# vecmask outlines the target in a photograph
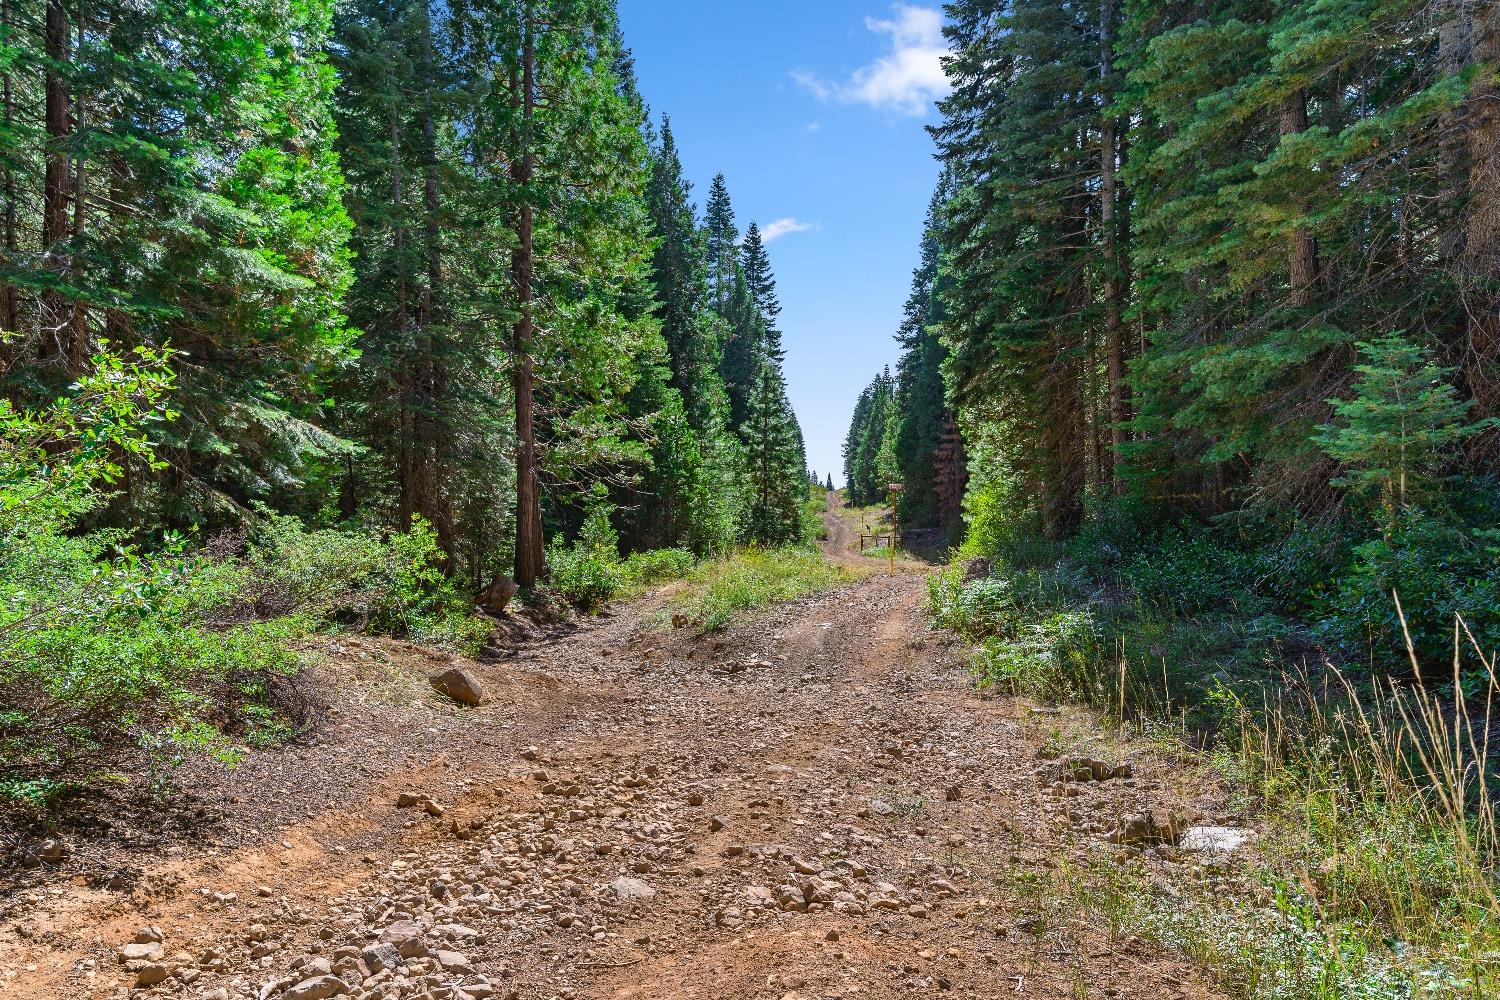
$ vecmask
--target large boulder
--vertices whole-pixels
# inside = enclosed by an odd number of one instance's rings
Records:
[[[463,669],[455,667],[430,678],[430,684],[435,690],[456,702],[470,706],[478,706],[485,701],[486,695],[483,687],[477,679]]]

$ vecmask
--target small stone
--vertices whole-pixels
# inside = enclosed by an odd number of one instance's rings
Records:
[[[153,941],[129,943],[118,950],[119,959],[122,963],[134,961],[158,961],[164,956],[164,946],[159,942]]]
[[[360,956],[366,966],[373,975],[385,970],[394,970],[403,964],[403,959],[395,946],[387,941],[368,946],[360,952]]]
[[[621,901],[645,903],[650,902],[655,899],[656,891],[640,879],[627,876],[623,876],[611,882],[611,888]]]
[[[326,1000],[333,997],[345,995],[350,992],[350,986],[341,979],[331,975],[322,975],[305,980],[291,988],[282,994],[281,1000]]]
[[[36,856],[40,861],[51,864],[59,863],[69,854],[69,846],[59,838],[49,838],[42,841],[36,851]]]
[[[138,970],[135,984],[137,988],[148,988],[159,984],[167,980],[171,976],[171,971],[166,965],[158,963],[150,963],[141,966]]]
[[[404,959],[423,957],[428,953],[421,927],[414,922],[404,920],[393,923],[380,934],[379,943],[392,945],[400,957]]]
[[[794,856],[791,860],[792,867],[800,874],[809,875],[815,875],[822,869],[813,863],[803,858]]]

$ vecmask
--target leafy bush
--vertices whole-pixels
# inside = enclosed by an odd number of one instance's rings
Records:
[[[1253,593],[1256,561],[1248,554],[1223,544],[1206,533],[1179,531],[1166,533],[1159,543],[1142,550],[1126,560],[1120,571],[1120,577],[1144,599],[1182,614],[1190,615],[1242,606]],[[1256,613],[1258,607],[1245,609]]]
[[[112,766],[140,761],[152,772],[198,749],[232,760],[242,745],[277,738],[309,722],[309,702],[293,681],[303,665],[298,642],[335,618],[405,633],[463,621],[467,604],[441,579],[436,541],[425,526],[387,538],[333,530],[308,531],[293,518],[267,517],[244,539],[226,539],[193,551],[182,538],[168,537],[149,552],[128,544],[118,531],[76,532],[77,522],[104,500],[122,456],[153,463],[146,427],[173,415],[164,402],[173,382],[163,356],[140,351],[130,362],[105,354],[64,400],[44,412],[18,414],[0,402],[0,797],[37,806]]]
[[[684,576],[698,561],[690,550],[674,548],[637,552],[622,560],[618,553],[618,536],[612,525],[613,507],[601,503],[587,515],[576,540],[570,545],[555,543],[548,551],[548,584],[572,606],[587,613],[597,613],[612,599],[637,593],[652,585]]]
[[[548,551],[548,580],[550,585],[572,605],[588,613],[593,613],[603,608],[622,588],[624,581],[618,549],[618,537],[610,521],[613,508],[600,504],[586,516],[578,537],[570,547],[556,542]]]

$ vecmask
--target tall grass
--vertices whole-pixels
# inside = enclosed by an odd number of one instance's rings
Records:
[[[1182,883],[1165,896],[1149,858],[1084,862],[1075,872],[1064,863],[1049,877],[1047,891],[1106,918],[1113,928],[1154,938],[1221,973],[1226,991],[1249,1000],[1338,1000],[1428,996],[1500,998],[1500,914],[1495,877],[1500,856],[1490,743],[1500,691],[1495,660],[1456,619],[1451,670],[1439,677],[1424,673],[1415,643],[1405,642],[1410,670],[1399,675],[1354,676],[1334,666],[1266,673],[1276,644],[1260,643],[1258,669],[1235,674],[1228,668],[1263,628],[1254,621],[1163,614],[1147,602],[1102,599],[1091,583],[1056,563],[1049,569],[966,581],[958,569],[933,576],[928,603],[938,623],[971,639],[979,680],[1025,695],[1087,703],[1107,719],[1159,734],[1163,717],[1210,755],[1205,760],[1266,831],[1232,877],[1200,881],[1192,866],[1174,869]]]
[[[1255,713],[1244,713],[1233,752],[1246,785],[1282,822],[1267,858],[1281,891],[1293,893],[1340,954],[1353,942],[1368,962],[1428,993],[1479,998],[1500,996],[1500,903],[1496,894],[1496,863],[1500,850],[1489,761],[1497,685],[1494,656],[1485,654],[1458,618],[1451,678],[1425,678],[1409,638],[1407,644],[1414,677],[1406,683],[1387,677],[1363,686],[1332,665],[1315,685],[1304,673],[1293,677]],[[1482,669],[1478,691],[1459,654],[1465,644]]]

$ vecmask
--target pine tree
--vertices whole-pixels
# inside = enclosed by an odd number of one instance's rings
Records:
[[[1456,370],[1437,366],[1431,350],[1413,343],[1399,332],[1357,345],[1363,362],[1355,366],[1356,379],[1350,399],[1333,399],[1334,422],[1320,426],[1314,440],[1346,471],[1335,482],[1362,493],[1376,493],[1389,518],[1431,488],[1430,476],[1451,458],[1454,449],[1465,439],[1485,429],[1493,420],[1470,422],[1466,418],[1474,403],[1460,399],[1450,378]]]
[[[727,336],[723,346],[720,369],[729,401],[731,426],[740,427],[749,416],[749,403],[767,347],[763,321],[756,307],[743,272],[737,269],[727,311],[721,315],[727,326]]]
[[[740,435],[746,443],[747,466],[743,536],[746,540],[767,546],[789,543],[799,539],[801,506],[807,495],[805,466],[799,458],[795,419],[788,401],[779,367],[769,353],[764,353],[750,399],[749,414]]]
[[[844,447],[846,485],[849,503],[855,506],[866,506],[881,502],[887,496],[887,486],[893,481],[898,470],[895,459],[896,422],[900,419],[896,409],[894,381],[887,367],[864,391],[859,398]]]
[[[1016,428],[1019,440],[1017,478],[1025,483],[1046,532],[1062,537],[1081,524],[1088,473],[1089,414],[1090,322],[1097,305],[1090,301],[1090,272],[1100,270],[1089,236],[1101,159],[1091,139],[1103,112],[1098,97],[1099,7],[1044,0],[1022,0],[1010,5],[964,0],[948,7],[953,22],[946,30],[956,53],[948,66],[955,90],[941,105],[946,119],[937,132],[940,152],[958,190],[947,206],[943,238],[954,259],[946,331],[956,401],[965,406],[999,406]]]
[[[781,306],[776,294],[775,283],[769,259],[757,224],[752,222],[746,234],[742,249],[742,265],[749,291],[759,313],[763,327],[769,356],[779,365],[784,361],[785,354],[778,325]]]
[[[713,306],[721,316],[728,317],[730,305],[739,277],[739,235],[725,177],[720,172],[713,179],[705,211],[705,245],[710,293]]]
[[[896,409],[899,415],[894,427],[892,478],[903,483],[900,505],[901,519],[908,525],[934,524],[940,511],[935,480],[937,457],[945,425],[946,407],[942,368],[948,352],[938,336],[944,317],[940,280],[939,230],[943,208],[949,195],[949,180],[945,177],[934,192],[920,248],[920,262],[916,269],[897,340],[903,350],[897,369]]]
[[[654,152],[652,174],[647,191],[647,202],[658,241],[653,259],[658,315],[671,358],[672,383],[681,393],[693,426],[702,435],[713,421],[723,390],[717,374],[719,356],[717,322],[710,310],[707,262],[690,197],[691,185],[686,181],[669,120],[663,120],[659,145]]]
[[[4,325],[18,336],[4,347],[6,390],[13,400],[34,401],[65,391],[100,346],[175,348],[177,420],[160,431],[161,471],[133,465],[105,517],[134,527],[220,525],[242,519],[251,500],[304,508],[305,489],[347,445],[323,429],[322,405],[330,378],[352,355],[340,300],[349,277],[348,231],[329,110],[333,80],[324,51],[333,3],[301,0],[275,12],[241,4],[201,7],[106,0],[86,5],[8,0],[1,58],[5,96],[3,161],[6,267],[0,293]]]

